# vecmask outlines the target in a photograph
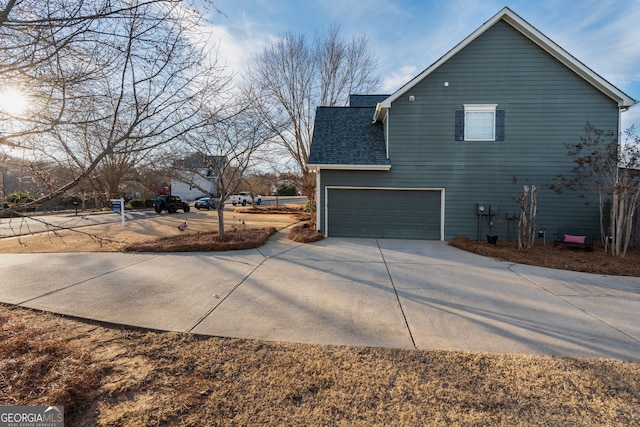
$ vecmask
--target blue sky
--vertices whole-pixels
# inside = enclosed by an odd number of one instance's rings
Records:
[[[586,65],[633,98],[640,101],[640,1],[636,0],[535,0],[478,0],[417,1],[397,0],[214,0],[214,4],[225,14],[211,13],[213,39],[219,46],[219,59],[236,72],[242,72],[251,57],[284,32],[291,31],[306,33],[310,38],[333,23],[339,24],[344,36],[367,34],[370,50],[378,57],[378,70],[382,83],[379,93],[391,93],[426,68],[503,8],[507,6]],[[623,129],[634,123],[640,131],[640,104],[623,114]]]

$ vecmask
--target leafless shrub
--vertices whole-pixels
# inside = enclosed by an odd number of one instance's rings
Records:
[[[318,241],[324,238],[323,234],[319,233],[311,223],[305,223],[295,227],[293,227],[288,236],[289,239],[300,243],[309,243]]]

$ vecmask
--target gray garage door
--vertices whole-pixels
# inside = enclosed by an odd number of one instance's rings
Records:
[[[327,205],[328,209],[328,236],[337,237],[362,237],[424,239],[440,240],[441,191],[354,189],[328,189]]]

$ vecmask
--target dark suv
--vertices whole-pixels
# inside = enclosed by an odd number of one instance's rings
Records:
[[[178,212],[176,210],[182,209],[185,213],[190,211],[190,207],[187,203],[182,201],[180,197],[174,196],[161,195],[156,197],[154,204],[155,211],[159,214],[163,211],[167,210],[170,214]]]

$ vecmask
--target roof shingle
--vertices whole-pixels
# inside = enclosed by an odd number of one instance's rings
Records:
[[[308,165],[357,165],[386,166],[390,165],[386,152],[386,148],[382,123],[373,123],[374,107],[317,107]]]

